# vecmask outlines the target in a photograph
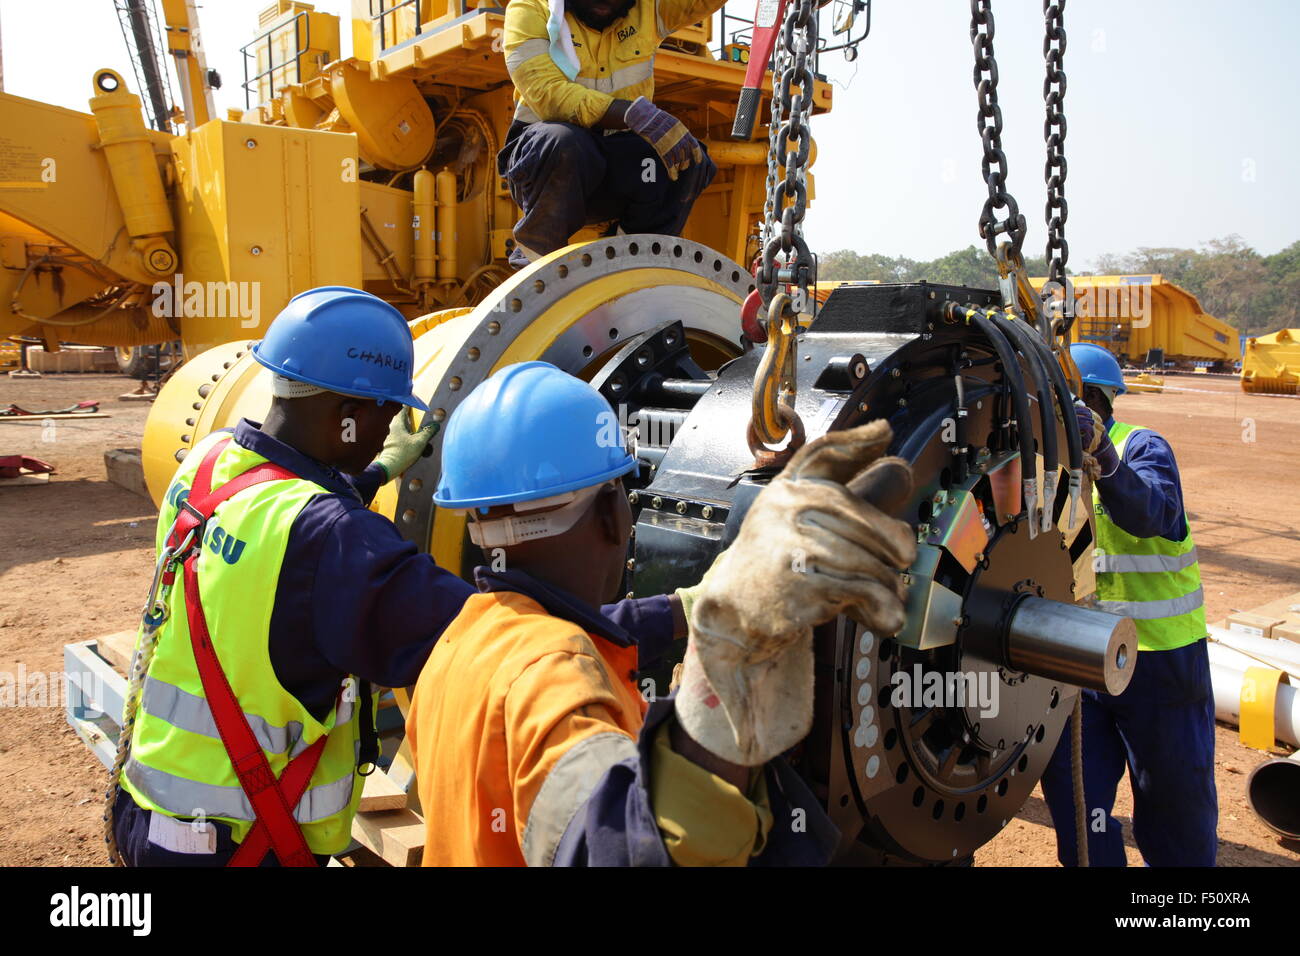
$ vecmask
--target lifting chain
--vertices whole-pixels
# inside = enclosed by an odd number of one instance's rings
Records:
[[[1054,327],[1059,324],[1061,332],[1067,332],[1073,317],[1073,291],[1066,274],[1069,250],[1065,235],[1068,207],[1064,192],[1068,169],[1064,151],[1067,126],[1064,110],[1066,75],[1063,69],[1066,37],[1063,20],[1065,0],[1044,0],[1045,32],[1043,48],[1046,73],[1042,90],[1046,111],[1044,127],[1047,156],[1044,174],[1047,190],[1045,213],[1047,240],[1045,251],[1050,286],[1045,291]]]
[[[977,124],[983,148],[982,173],[989,192],[979,220],[979,233],[985,240],[989,254],[997,259],[997,235],[1007,233],[1012,251],[1019,258],[1025,234],[1025,220],[1014,197],[1006,190],[1007,160],[1001,144],[1003,122],[997,95],[998,71],[993,44],[995,26],[990,0],[971,0],[971,21],[970,34],[975,54],[973,77],[979,105]],[[996,211],[1006,209],[1006,218],[1000,222]]]
[[[810,126],[818,36],[817,0],[789,0],[774,60],[772,106],[761,256],[757,280],[768,337],[765,356],[755,377],[749,444],[758,459],[771,455],[763,446],[779,443],[788,432],[795,433],[787,450],[792,452],[802,432],[795,409],[794,342],[798,332],[798,312],[814,310],[815,262],[803,236],[803,221],[807,206],[807,169],[812,143]],[[790,294],[777,290],[791,286]]]
[[[998,70],[993,45],[995,26],[990,0],[971,0],[971,37],[975,53],[974,81],[979,104],[978,123],[983,149],[982,170],[989,194],[982,210],[978,229],[997,265],[1003,303],[1033,325],[1055,353],[1061,350],[1056,338],[1068,328],[1066,317],[1053,322],[1044,307],[1044,297],[1030,283],[1022,252],[1026,225],[1015,198],[1007,191],[1007,160],[1001,144],[1002,116],[997,97]],[[1048,156],[1044,174],[1048,187],[1046,214],[1048,229],[1048,257],[1052,268],[1046,293],[1054,316],[1073,313],[1072,293],[1064,274],[1068,248],[1063,235],[1067,211],[1063,194],[1066,166],[1063,150],[1066,124],[1062,107],[1065,90],[1063,0],[1044,0],[1046,31],[1044,43],[1046,74],[1044,88],[1047,116],[1044,129]],[[1005,232],[1007,240],[999,242],[997,237]],[[1005,217],[999,220],[998,211],[1005,210]]]

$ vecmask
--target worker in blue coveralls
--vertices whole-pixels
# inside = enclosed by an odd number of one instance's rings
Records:
[[[1089,860],[1091,866],[1125,866],[1122,825],[1111,815],[1118,783],[1127,767],[1133,789],[1133,836],[1146,863],[1153,866],[1214,866],[1216,855],[1217,798],[1214,777],[1214,705],[1206,641],[1207,631],[1196,549],[1188,522],[1177,465],[1170,444],[1151,429],[1115,421],[1112,411],[1116,397],[1126,391],[1118,363],[1108,350],[1089,343],[1072,344],[1071,355],[1082,375],[1084,405],[1076,405],[1084,445],[1101,465],[1092,493],[1097,537],[1094,564],[1100,608],[1135,620],[1139,645],[1137,666],[1129,687],[1119,696],[1082,690],[1082,749]],[[1041,781],[1057,835],[1059,861],[1067,867],[1078,864],[1070,759],[1070,729],[1068,725]]]
[[[324,737],[328,742],[301,798],[287,801],[307,847],[290,865],[322,865],[347,846],[363,780],[377,756],[369,682],[388,688],[413,685],[439,636],[477,590],[403,538],[391,521],[367,508],[379,489],[421,458],[437,425],[413,430],[403,406],[426,407],[412,392],[412,342],[405,318],[389,304],[358,289],[324,286],[291,299],[253,353],[268,370],[274,399],[263,424],[243,419],[231,430],[215,432],[193,447],[169,487],[159,518],[160,547],[178,513],[193,499],[194,474],[211,455],[213,488],[249,467],[274,466],[286,472],[268,483],[248,487],[218,506],[203,536],[198,575],[212,642],[236,699],[278,778],[295,756]],[[185,625],[188,609],[178,580],[144,681],[130,752],[113,790],[110,823],[118,857],[129,866],[275,865],[284,862],[279,844],[249,854],[250,833],[263,818],[241,789],[198,672]],[[652,661],[688,630],[678,597],[655,596],[607,605],[600,612],[636,645],[642,660]],[[341,687],[358,688],[360,707]]]

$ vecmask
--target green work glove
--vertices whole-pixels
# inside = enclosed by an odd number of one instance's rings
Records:
[[[433,422],[415,431],[411,431],[410,416],[405,407],[392,421],[387,439],[379,456],[374,461],[382,467],[390,481],[404,472],[424,454],[431,440],[439,431],[439,423]]]

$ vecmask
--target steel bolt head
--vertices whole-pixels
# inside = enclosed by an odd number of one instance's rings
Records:
[[[688,509],[688,504],[684,501],[679,501],[676,505],[675,509],[678,514],[685,514]]]

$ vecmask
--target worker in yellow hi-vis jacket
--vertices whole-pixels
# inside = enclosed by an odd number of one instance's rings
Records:
[[[513,230],[517,245],[510,258],[517,267],[566,245],[572,235],[588,223],[617,220],[623,231],[679,235],[695,200],[717,172],[706,151],[677,118],[653,105],[655,53],[661,41],[682,26],[712,16],[724,0],[512,0],[505,13],[505,57],[515,89],[516,111],[497,165],[524,214]]]

